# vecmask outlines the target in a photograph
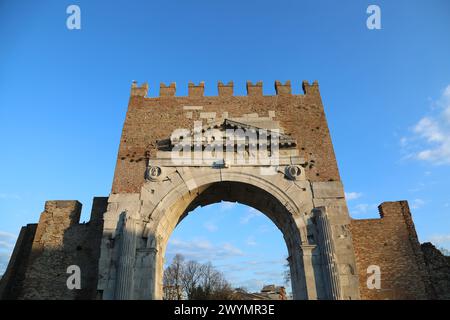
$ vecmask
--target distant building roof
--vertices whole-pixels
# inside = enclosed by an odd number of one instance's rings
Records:
[[[262,288],[261,292],[249,293],[242,290],[236,290],[235,294],[237,299],[248,300],[287,300],[286,292],[284,286],[276,286],[273,284],[269,285],[266,285]]]

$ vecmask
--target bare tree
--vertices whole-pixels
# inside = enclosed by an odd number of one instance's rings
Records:
[[[201,281],[201,285],[196,292],[197,296],[193,299],[216,300],[228,300],[233,298],[234,291],[222,273],[214,268],[211,263],[206,263],[203,268],[203,275]]]
[[[164,295],[164,299],[169,300],[183,300],[183,285],[182,281],[184,273],[184,264],[185,264],[183,255],[178,254],[174,256],[174,257],[170,266],[166,268],[164,272],[163,281]]]
[[[180,300],[184,299],[195,300],[209,300],[213,299],[220,300],[229,300],[233,299],[234,291],[222,273],[216,269],[211,263],[201,264],[195,261],[185,261],[182,255],[177,254],[171,263],[164,272],[164,299],[169,300]]]
[[[183,275],[182,280],[183,288],[187,296],[188,301],[194,299],[194,294],[198,286],[200,286],[200,282],[204,272],[204,266],[195,261],[188,261],[185,266]]]
[[[290,284],[291,280],[291,273],[289,261],[286,258],[286,261],[284,265],[285,270],[284,270],[283,274],[285,285],[288,286]]]
[[[218,284],[217,282],[220,281],[220,276],[221,276],[219,272],[215,270],[211,263],[208,263],[204,265],[202,281],[202,286],[206,296],[208,296],[213,292],[215,288]]]

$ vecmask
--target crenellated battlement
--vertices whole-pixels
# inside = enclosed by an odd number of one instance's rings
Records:
[[[247,81],[246,85],[247,93],[248,96],[262,96],[263,94],[263,85],[262,81],[259,81],[254,84],[250,81]]]
[[[319,85],[317,80],[316,80],[311,84],[310,85],[308,81],[303,81],[302,84],[302,88],[304,92],[305,95],[312,94],[319,94]]]
[[[188,87],[188,96],[193,97],[200,97],[204,96],[204,81],[197,85],[191,82],[189,82]]]
[[[140,96],[144,97],[147,96],[148,92],[148,87],[149,89],[148,83],[143,83],[140,87],[137,85],[137,81],[133,80],[131,88],[131,96]]]
[[[226,84],[225,84],[220,81],[218,83],[218,92],[219,96],[233,96],[234,84],[232,81],[230,81]]]
[[[293,95],[292,90],[291,81],[289,80],[284,83],[278,80],[274,82],[275,92],[276,96],[288,96]],[[259,81],[255,83],[247,80],[246,85],[247,96],[255,97],[264,96],[263,91],[263,82]],[[219,81],[217,82],[218,96],[229,97],[234,95],[234,84],[232,80],[226,83]],[[204,95],[205,84],[202,80],[200,83],[196,84],[192,82],[189,82],[188,87],[188,97],[203,97]],[[176,97],[176,83],[172,82],[169,86],[164,83],[160,83],[159,97]],[[137,82],[133,80],[131,88],[131,96],[136,96],[147,97],[149,86],[147,83],[143,83],[142,85],[138,86]],[[319,94],[319,86],[317,81],[315,81],[311,84],[307,81],[303,81],[301,86],[303,91],[303,95],[315,95]]]
[[[176,84],[177,83],[173,82],[168,86],[167,87],[164,83],[160,83],[160,96],[175,96],[176,90]]]
[[[277,95],[291,95],[292,93],[291,83],[290,80],[289,80],[284,83],[283,85],[280,81],[275,81],[275,90]]]

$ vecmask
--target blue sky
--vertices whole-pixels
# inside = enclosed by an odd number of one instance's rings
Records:
[[[241,204],[229,202],[220,203],[198,208],[187,216],[177,227],[170,238],[166,253],[166,265],[170,263],[176,253],[182,253],[186,258],[204,263],[211,261],[235,287],[240,287],[252,291],[259,291],[266,284],[274,284],[287,286],[290,292],[290,284],[285,283],[284,273],[287,269],[286,265],[287,249],[281,231],[273,224],[271,220],[262,213],[250,207]]]
[[[212,1],[208,0],[178,1],[15,1],[1,0],[0,8],[0,273],[5,264],[20,226],[37,221],[47,199],[78,199],[84,204],[83,219],[87,221],[92,197],[109,195],[117,152],[132,80],[149,81],[151,97],[157,95],[160,82],[176,81],[178,95],[186,95],[188,81],[205,81],[207,95],[216,95],[216,82],[234,80],[236,95],[245,94],[245,82],[263,80],[265,94],[274,94],[273,80],[292,80],[295,93],[299,93],[302,80],[318,79],[343,182],[348,195],[351,214],[355,218],[378,217],[376,205],[384,201],[405,199],[410,201],[416,226],[421,241],[432,240],[440,246],[450,248],[450,40],[450,2],[446,0],[422,1]],[[251,258],[245,240],[253,235],[244,223],[242,237],[237,237],[226,216],[216,232],[210,232],[202,225],[204,220],[191,215],[175,232],[172,238],[189,243],[201,238],[214,246],[229,244],[244,253],[216,263],[236,265],[240,258],[251,262],[265,247],[253,245]],[[66,25],[66,7],[75,3],[81,7],[81,30],[67,30]],[[370,3],[380,5],[382,30],[368,30],[366,9]],[[248,208],[240,207],[230,221],[238,221],[247,214]],[[276,259],[282,259],[286,250],[280,236],[278,246]],[[206,208],[199,215],[220,215],[220,211]]]

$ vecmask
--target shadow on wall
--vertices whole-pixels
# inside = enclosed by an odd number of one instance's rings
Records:
[[[351,229],[355,251],[360,281],[361,298],[369,300],[398,299],[446,299],[450,293],[450,280],[448,276],[446,285],[438,282],[434,269],[435,261],[441,259],[438,255],[429,254],[428,245],[421,245],[417,236],[409,207],[407,201],[398,201],[394,202],[384,202],[379,207],[380,219],[368,219],[352,220]],[[368,277],[367,270],[370,265],[379,266],[381,271],[381,288],[369,290],[366,282]],[[446,267],[450,270],[450,263]],[[442,261],[438,265],[443,266]]]
[[[100,244],[103,226],[103,214],[106,210],[107,204],[107,198],[103,197],[94,198],[90,221],[84,224],[79,223],[82,205],[77,201],[46,201],[44,212],[40,216],[39,224],[31,224],[22,228],[12,256],[4,276],[0,284],[0,298],[9,300],[20,299],[65,299],[69,300],[86,299],[95,299],[98,273],[98,261],[100,253]],[[67,280],[69,276],[66,269],[73,264],[79,266],[81,271],[81,290],[68,290],[67,285]]]
[[[432,243],[428,242],[422,244],[421,247],[425,259],[425,263],[433,285],[435,293],[437,299],[450,300],[450,256],[444,256]]]

